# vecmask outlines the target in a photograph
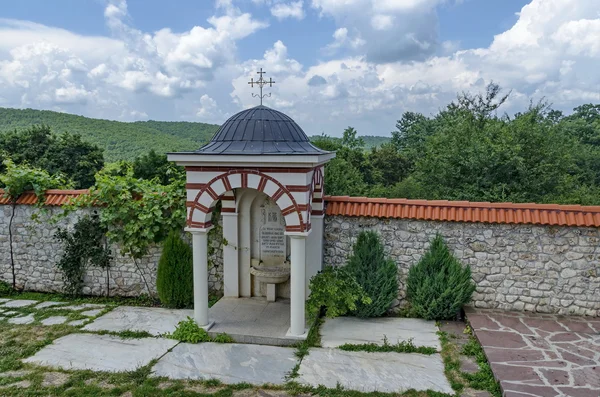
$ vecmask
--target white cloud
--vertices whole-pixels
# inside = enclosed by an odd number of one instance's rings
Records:
[[[303,1],[301,0],[299,1],[295,1],[288,3],[278,3],[274,4],[271,8],[271,14],[278,19],[281,20],[288,18],[293,18],[301,20],[305,17],[303,6]]]
[[[447,0],[312,0],[312,7],[319,11],[322,16],[333,18],[339,29],[353,29],[355,37],[360,38],[362,45],[351,47],[355,50],[355,54],[365,54],[370,62],[383,63],[399,61],[422,60],[434,53],[437,45],[438,35],[437,27],[438,23],[435,6]],[[337,40],[327,47],[328,53],[333,48],[342,48]]]
[[[326,54],[332,55],[336,53],[339,49],[349,48],[353,50],[356,50],[364,46],[366,42],[361,38],[359,34],[355,32],[353,37],[351,37],[347,28],[339,28],[333,33],[333,37],[334,41],[329,44],[323,49]]]
[[[378,30],[387,30],[392,28],[395,20],[394,16],[390,15],[376,14],[378,15],[374,15],[371,19],[371,25],[373,29]]]
[[[223,6],[222,12],[209,18],[205,26],[196,26],[186,32],[176,33],[167,28],[151,34],[130,27],[126,1],[122,0],[109,0],[103,14],[112,37],[83,36],[61,29],[24,21],[0,19],[0,83],[3,88],[3,104],[19,107],[27,106],[60,109],[73,104],[73,111],[114,118],[137,118],[145,112],[134,107],[148,105],[151,99],[143,96],[149,94],[157,98],[163,98],[189,106],[193,102],[182,98],[193,90],[210,85],[219,69],[236,63],[236,42],[267,26],[265,22],[259,21],[230,4]]]
[[[463,50],[460,42],[442,42],[435,31],[435,9],[443,0],[308,0],[302,3],[335,22],[330,45],[326,47],[327,58],[320,62],[303,64],[292,56],[296,49],[287,47],[287,40],[274,38],[272,44],[258,59],[239,59],[238,42],[269,25],[238,8],[240,1],[218,0],[215,15],[202,24],[180,33],[166,27],[150,34],[132,27],[126,2],[113,0],[106,6],[105,17],[111,37],[83,36],[62,29],[24,21],[0,20],[0,102],[2,106],[46,108],[105,118],[133,120],[141,119],[194,120],[219,123],[237,111],[258,104],[248,81],[261,66],[277,83],[265,89],[273,95],[265,100],[265,104],[291,114],[309,134],[324,132],[339,135],[345,126],[354,125],[362,134],[385,134],[392,130],[396,120],[407,109],[431,114],[455,98],[457,92],[483,90],[491,80],[514,92],[505,111],[522,110],[530,100],[544,97],[560,109],[566,110],[585,102],[600,101],[600,18],[596,0],[533,0],[521,10],[513,26],[494,37],[490,46]],[[254,0],[257,6],[291,5],[296,1]]]
[[[494,81],[513,92],[504,111],[520,111],[528,105],[530,99],[538,100],[544,97],[560,109],[569,110],[581,103],[600,100],[600,74],[596,73],[599,60],[600,16],[595,9],[594,0],[534,0],[520,11],[518,21],[508,30],[496,36],[489,47],[459,50],[460,42],[443,42],[441,53],[446,55],[434,56],[422,61],[402,62],[372,62],[365,48],[356,47],[363,55],[349,56],[309,66],[301,66],[276,77],[283,84],[273,89],[274,97],[268,103],[287,111],[312,133],[323,131],[340,134],[344,126],[354,125],[363,133],[385,133],[393,128],[394,122],[407,109],[433,114],[463,91],[483,91],[489,82]],[[325,13],[344,12],[365,4],[358,0],[315,0]],[[329,50],[350,48],[349,42],[359,34],[343,26],[335,31]],[[234,83],[233,95],[243,107],[252,106],[252,99],[241,75]],[[264,59],[249,61],[240,73],[245,77],[252,67],[271,63],[273,68],[291,61],[280,56],[275,63],[265,55]],[[414,7],[431,7],[434,2],[415,2]],[[418,35],[412,35],[412,41],[426,47],[428,42],[419,42]]]

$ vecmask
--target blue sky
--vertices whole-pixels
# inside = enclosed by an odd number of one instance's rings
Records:
[[[361,134],[388,135],[404,110],[434,113],[462,91],[480,92],[492,80],[513,91],[505,112],[521,111],[531,100],[549,99],[556,108],[567,111],[580,103],[600,101],[600,77],[594,71],[600,57],[600,4],[595,0],[191,0],[22,0],[4,3],[0,13],[0,106],[57,110],[88,116],[128,121],[142,119],[202,121],[220,123],[235,112],[256,104],[246,83],[258,67],[264,67],[278,83],[266,104],[292,115],[310,135],[323,132],[338,136],[346,125],[356,126]]]

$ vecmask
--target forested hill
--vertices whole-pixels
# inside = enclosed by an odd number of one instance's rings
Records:
[[[67,132],[80,134],[84,140],[97,145],[104,149],[104,157],[107,162],[122,160],[131,160],[153,149],[158,153],[182,150],[195,150],[210,140],[219,125],[196,122],[181,122],[149,121],[123,122],[89,118],[71,114],[44,110],[0,108],[0,132],[19,130],[35,125],[48,125],[53,131],[58,133]],[[390,137],[370,136],[363,136],[366,150],[390,141]]]
[[[46,124],[55,132],[67,132],[80,134],[84,140],[95,144],[104,149],[104,155],[107,162],[122,160],[131,160],[153,149],[158,153],[181,150],[194,150],[209,140],[218,128],[218,125],[195,122],[171,122],[151,121],[123,122],[89,118],[81,116],[51,111],[28,109],[22,109],[0,108],[0,132],[23,129],[35,125]]]

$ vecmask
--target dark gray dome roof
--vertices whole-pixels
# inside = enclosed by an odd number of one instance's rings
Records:
[[[209,143],[197,150],[196,153],[203,154],[225,154],[248,155],[283,154],[324,154],[329,152],[320,149],[311,144],[307,136],[299,126],[288,116],[280,112],[261,105],[238,113],[226,121],[215,134]]]

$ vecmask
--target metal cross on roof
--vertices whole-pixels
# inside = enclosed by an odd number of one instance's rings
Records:
[[[267,97],[271,97],[271,93],[267,94],[263,94],[263,87],[268,84],[271,88],[275,82],[270,77],[268,82],[263,77],[263,76],[266,72],[265,73],[261,67],[259,72],[256,73],[260,75],[260,77],[256,82],[252,77],[250,82],[247,83],[251,85],[253,88],[255,84],[258,85],[260,90],[260,94],[255,94],[254,92],[251,96],[260,98],[260,103],[262,107],[263,102],[263,98]]]

